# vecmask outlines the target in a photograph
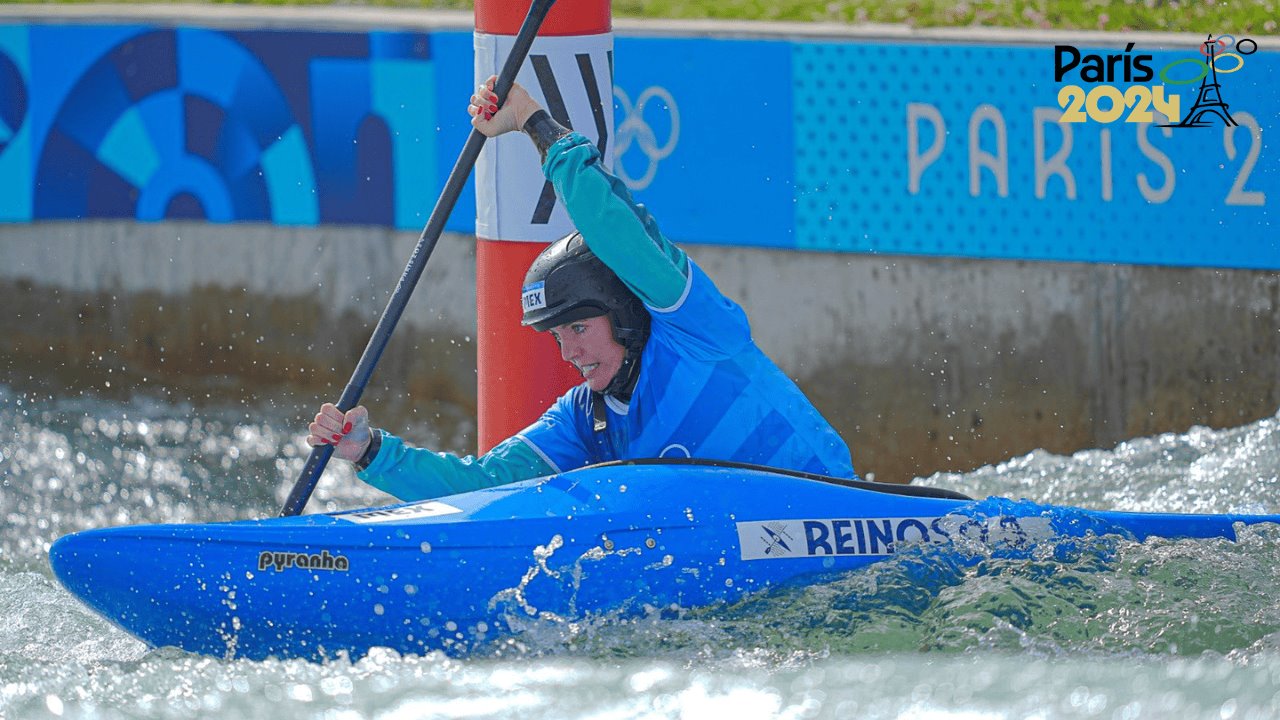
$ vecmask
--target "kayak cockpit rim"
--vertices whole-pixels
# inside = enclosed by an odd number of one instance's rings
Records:
[[[892,483],[885,483],[829,476],[813,473],[733,461],[695,458],[642,458],[611,461],[587,466],[579,470],[612,467],[649,465],[714,467],[764,472],[887,494],[916,497],[970,501],[974,499],[957,491],[947,489]]]

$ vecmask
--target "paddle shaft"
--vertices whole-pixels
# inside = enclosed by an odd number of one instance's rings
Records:
[[[411,257],[358,363],[337,404],[344,413],[357,405],[431,255],[470,174],[486,139],[478,130],[473,129],[463,147]],[[504,101],[543,21],[555,0],[533,0],[529,11],[515,39],[514,45],[503,66],[494,89],[501,105]],[[305,507],[334,450],[334,446],[326,444],[314,447],[281,511],[281,516],[299,515]]]

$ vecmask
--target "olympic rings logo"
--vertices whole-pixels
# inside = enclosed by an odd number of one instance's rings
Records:
[[[1257,51],[1257,43],[1248,37],[1237,41],[1234,36],[1226,35],[1215,39],[1211,38],[1201,43],[1199,50],[1204,60],[1196,58],[1185,58],[1171,62],[1160,71],[1159,76],[1162,82],[1169,85],[1188,85],[1200,81],[1208,74],[1210,67],[1217,73],[1228,74],[1239,71],[1245,64],[1244,56],[1251,55]],[[1170,74],[1171,69],[1186,64],[1196,64],[1200,70],[1194,77],[1184,79],[1171,79]],[[1218,62],[1225,58],[1232,58],[1236,63],[1228,68],[1219,67]],[[1224,52],[1232,44],[1235,52]]]
[[[631,189],[643,189],[651,184],[656,174],[659,163],[673,153],[679,140],[680,128],[680,119],[678,107],[671,93],[662,87],[654,86],[645,89],[633,104],[625,91],[615,85],[614,96],[621,108],[624,120],[616,127],[615,173]],[[653,100],[659,100],[670,116],[670,132],[664,143],[660,144],[654,130],[645,119],[644,115],[647,104]],[[637,178],[628,174],[622,160],[634,143],[647,159],[646,171]]]

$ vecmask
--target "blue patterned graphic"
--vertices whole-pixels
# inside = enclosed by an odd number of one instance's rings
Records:
[[[25,79],[12,59],[0,51],[0,154],[14,140],[25,120],[27,108],[27,91]]]
[[[308,225],[329,222],[419,227],[437,189],[436,70],[430,54],[431,37],[422,33],[224,32],[192,28],[158,29],[142,26],[33,26],[0,28],[0,167],[17,170],[3,175],[6,192],[0,219],[17,221],[92,218],[175,219]],[[470,58],[459,57],[453,71],[470,73]],[[21,136],[29,139],[34,152],[17,144]]]
[[[138,219],[203,218],[216,222],[245,221],[314,224],[317,216],[313,172],[293,114],[273,78],[254,55],[225,35],[199,30],[141,32],[103,54],[82,75],[56,113],[36,168],[35,213],[40,218],[133,217]]]
[[[0,26],[0,222],[27,219],[30,215],[29,149],[30,145],[30,97],[28,89],[28,29],[20,26]]]

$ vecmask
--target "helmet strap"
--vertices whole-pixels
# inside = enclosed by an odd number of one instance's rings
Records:
[[[621,326],[619,312],[615,310],[607,314],[614,340],[624,348],[624,357],[619,369],[602,393],[613,396],[622,402],[628,403],[638,381],[641,354],[649,336],[649,326],[647,321],[638,328]],[[645,315],[644,319],[648,321],[647,310],[640,309]],[[634,299],[637,304],[640,300]]]
[[[611,395],[623,402],[629,402],[638,380],[640,365],[640,351],[626,346],[622,365],[601,394]]]
[[[605,396],[610,395],[625,403],[629,402],[638,380],[640,364],[639,359],[639,352],[627,347],[622,365],[609,384],[602,392],[591,392],[593,424],[593,431],[597,433],[604,432],[608,426],[608,419],[605,401]]]
[[[591,392],[593,423],[593,431],[597,433],[604,432],[608,426],[607,413],[603,393]]]

